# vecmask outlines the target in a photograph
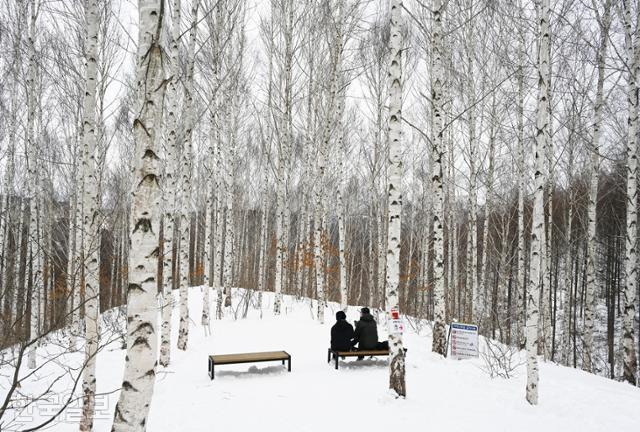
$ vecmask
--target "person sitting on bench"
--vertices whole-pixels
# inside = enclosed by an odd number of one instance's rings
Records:
[[[388,350],[389,348],[388,341],[378,342],[377,324],[370,312],[369,308],[365,307],[361,309],[361,321],[355,321],[355,328],[353,344],[354,348],[357,343],[358,345],[358,350]],[[363,357],[359,357],[360,361]]]
[[[352,340],[354,336],[354,330],[351,324],[346,321],[346,314],[342,311],[338,311],[336,314],[336,324],[333,325],[331,329],[331,349],[335,351],[350,351],[352,347]]]
[[[352,344],[353,346],[358,345],[358,350],[373,350],[378,349],[378,341],[377,324],[374,318],[371,314],[369,308],[365,307],[361,309],[361,318],[359,321],[355,321],[355,327],[354,336]],[[361,360],[365,357],[358,357],[358,360]]]

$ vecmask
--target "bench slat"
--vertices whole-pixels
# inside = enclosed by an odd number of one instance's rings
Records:
[[[390,354],[388,350],[365,350],[361,351],[338,351],[336,352],[338,356],[343,357],[366,356],[377,356],[386,355]]]
[[[212,355],[210,357],[215,364],[227,364],[251,362],[275,360],[287,360],[291,357],[286,351],[274,351],[272,352],[265,352],[243,353],[234,354]]]

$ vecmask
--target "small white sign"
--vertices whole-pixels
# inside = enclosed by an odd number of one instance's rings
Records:
[[[404,333],[404,324],[402,319],[392,319],[388,320],[388,333],[391,334],[400,334]]]
[[[454,359],[460,359],[475,358],[479,356],[478,339],[478,326],[470,324],[458,323],[452,323],[450,326],[450,334],[451,356]]]

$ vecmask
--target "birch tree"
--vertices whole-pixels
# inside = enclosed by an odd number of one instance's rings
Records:
[[[174,239],[176,208],[176,182],[174,170],[177,148],[176,144],[178,136],[178,107],[179,47],[181,12],[181,0],[173,0],[172,15],[171,38],[169,49],[170,71],[170,77],[167,84],[166,97],[168,102],[167,119],[167,133],[165,150],[166,154],[164,173],[163,205],[165,210],[163,220],[163,244],[164,252],[162,257],[163,273],[162,309],[161,316],[162,321],[161,328],[161,341],[159,363],[165,367],[170,363],[171,347],[171,322],[174,300],[172,291],[174,282],[173,259]]]
[[[342,191],[343,185],[341,180],[337,188],[338,233],[339,239],[340,285],[339,283],[340,298],[340,306],[341,310],[346,311],[348,303],[347,278],[347,267],[345,259],[345,234],[345,208]],[[344,150],[344,140],[342,128],[342,111],[344,102],[341,94],[339,103],[337,125],[338,135],[338,148],[340,152],[339,161],[339,176],[344,179],[344,160],[346,157]]]
[[[442,177],[443,173],[443,159],[445,155],[443,143],[443,124],[442,89],[444,74],[442,56],[442,15],[445,8],[440,0],[433,0],[432,7],[433,28],[431,34],[432,40],[433,74],[431,94],[433,106],[434,136],[433,151],[434,159],[432,179],[432,189],[435,194],[434,200],[433,225],[434,253],[433,257],[434,279],[434,322],[432,346],[432,351],[442,355],[446,355],[446,334],[445,311],[444,278],[444,240],[443,236],[444,210],[444,194]]]
[[[524,49],[525,42],[524,35],[519,34],[518,48],[517,95],[516,109],[517,115],[517,146],[518,194],[518,242],[517,246],[518,252],[517,275],[517,304],[516,309],[517,335],[520,348],[524,347],[526,339],[525,334],[525,307],[526,297],[525,254],[525,229],[524,208],[526,184],[525,159],[524,118],[525,78]],[[522,11],[521,3],[518,3],[518,10]]]
[[[324,315],[326,304],[326,290],[324,249],[326,216],[326,183],[327,154],[331,136],[331,132],[336,120],[336,109],[338,105],[338,85],[342,60],[342,37],[341,30],[337,30],[329,45],[330,59],[329,87],[328,102],[317,160],[317,182],[315,189],[314,228],[315,233],[314,240],[314,259],[316,278],[318,303],[317,318],[320,323],[324,323]],[[339,0],[337,7],[337,21],[341,23],[343,7],[343,0]]]
[[[627,95],[628,111],[628,126],[626,154],[627,158],[626,177],[627,185],[626,190],[627,194],[626,225],[625,285],[623,293],[624,304],[623,316],[622,342],[624,353],[623,363],[624,367],[623,376],[624,380],[635,386],[637,381],[637,360],[635,348],[634,331],[635,310],[637,283],[637,194],[638,148],[637,141],[638,101],[638,80],[640,76],[640,29],[636,26],[640,21],[640,8],[637,12],[635,31],[632,19],[632,9],[631,0],[624,0],[624,16],[626,59],[628,69]]]
[[[292,80],[293,54],[294,10],[297,4],[292,0],[281,0],[279,9],[282,37],[284,44],[284,54],[281,64],[282,83],[279,113],[273,113],[275,124],[279,137],[277,141],[278,149],[278,155],[276,175],[276,248],[274,314],[279,315],[282,307],[282,288],[287,278],[285,267],[287,256],[288,246],[287,241],[289,228],[286,205],[287,201],[287,186],[289,175],[289,168],[292,134],[292,110],[293,106],[292,91],[293,84]],[[272,0],[272,14],[275,10],[275,0]],[[272,20],[277,17],[272,16]]]
[[[96,124],[95,120],[96,100],[98,24],[98,5],[97,0],[90,0],[85,3],[85,16],[87,32],[86,38],[85,71],[85,92],[83,106],[83,155],[82,168],[85,185],[83,192],[83,230],[86,237],[84,257],[84,277],[86,337],[85,350],[85,367],[83,373],[83,413],[80,425],[80,431],[91,431],[93,427],[93,421],[96,387],[96,361],[99,339],[99,259],[98,254],[100,241],[99,218],[98,169],[96,165]]]
[[[182,187],[181,194],[180,223],[179,227],[180,233],[179,249],[180,253],[179,275],[180,281],[180,318],[177,348],[186,351],[189,333],[189,314],[188,297],[190,281],[189,276],[189,237],[191,198],[191,177],[192,137],[195,120],[194,105],[194,76],[195,50],[197,31],[199,0],[195,0],[192,6],[192,20],[190,30],[187,57],[187,67],[185,81],[185,105],[184,109],[185,119],[185,126],[181,159],[181,183]]]
[[[34,340],[39,336],[40,322],[41,317],[39,312],[42,289],[40,258],[41,252],[38,231],[39,198],[37,155],[38,151],[34,128],[36,113],[36,49],[35,45],[37,14],[40,3],[35,0],[30,0],[30,22],[28,34],[28,72],[26,85],[27,97],[27,116],[26,135],[28,179],[27,190],[29,201],[29,233],[28,242],[29,252],[27,256],[31,259],[33,267],[32,274],[31,304],[29,320],[30,326],[30,339]],[[28,367],[32,369],[36,368],[36,344],[32,342],[28,355]]]
[[[607,53],[608,36],[611,19],[611,0],[605,0],[603,15],[598,17],[600,32],[600,40],[596,58],[598,74],[596,96],[594,107],[594,112],[591,157],[591,174],[587,215],[588,219],[588,237],[586,279],[587,279],[585,305],[585,354],[583,368],[587,372],[592,372],[592,364],[595,296],[596,280],[596,213],[600,165],[600,141],[602,133],[602,113],[604,105],[605,60]],[[594,11],[599,15],[598,8]]]
[[[14,77],[10,84],[9,96],[10,100],[7,138],[8,142],[6,169],[4,180],[4,191],[3,214],[0,218],[0,236],[2,236],[2,243],[0,250],[2,254],[1,271],[0,277],[4,292],[9,294],[5,294],[5,309],[8,314],[8,322],[12,319],[17,323],[18,316],[17,305],[18,291],[17,274],[14,263],[19,262],[19,256],[14,249],[13,253],[9,254],[10,236],[13,227],[14,248],[18,250],[18,240],[20,231],[15,229],[14,225],[19,223],[19,217],[15,212],[16,183],[16,144],[18,140],[18,122],[19,112],[21,108],[19,102],[19,83],[17,78],[21,72],[22,64],[23,38],[22,34],[26,24],[27,12],[26,1],[16,10],[18,17],[16,30],[14,34],[13,50],[14,54],[13,63],[10,70]],[[13,276],[13,281],[9,276]]]
[[[386,304],[389,321],[395,316],[399,316],[398,298],[402,200],[402,92],[402,51],[403,47],[402,28],[402,0],[390,0],[390,26],[388,75],[389,83],[389,144],[388,213],[388,240],[386,290]],[[402,339],[402,333],[396,329],[389,334],[390,355],[389,353],[390,388],[400,397],[406,397],[405,372],[405,356]]]
[[[132,198],[129,267],[129,279],[127,291],[127,353],[122,387],[115,411],[112,432],[144,431],[154,386],[157,357],[157,309],[156,305],[157,279],[157,262],[159,247],[160,213],[156,207],[161,193],[160,158],[156,138],[161,123],[164,92],[163,53],[159,38],[162,32],[164,8],[161,0],[138,0],[139,24],[136,76],[137,106],[136,117],[133,123],[137,162],[135,166]]]
[[[544,174],[549,122],[548,113],[548,78],[550,33],[549,26],[550,9],[549,0],[540,0],[538,4],[539,11],[538,36],[538,64],[537,68],[538,82],[538,95],[536,111],[536,125],[534,155],[535,163],[535,187],[532,222],[530,275],[527,296],[526,345],[527,355],[527,376],[526,399],[532,405],[538,405],[538,387],[539,377],[537,353],[538,353],[538,338],[539,316],[538,304],[541,281],[541,259],[544,224],[544,196],[545,178]]]

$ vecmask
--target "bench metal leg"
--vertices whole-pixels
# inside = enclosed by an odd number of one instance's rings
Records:
[[[331,349],[328,349],[327,363],[329,363],[331,360]]]
[[[214,364],[211,358],[209,358],[208,361],[208,370],[211,381],[212,380],[214,379]]]
[[[335,358],[335,369],[338,370],[339,357],[336,353]]]
[[[288,360],[288,372],[291,372],[291,357],[289,357]],[[284,364],[284,361],[283,362]]]
[[[285,360],[282,360],[282,365],[286,364],[285,363]]]

